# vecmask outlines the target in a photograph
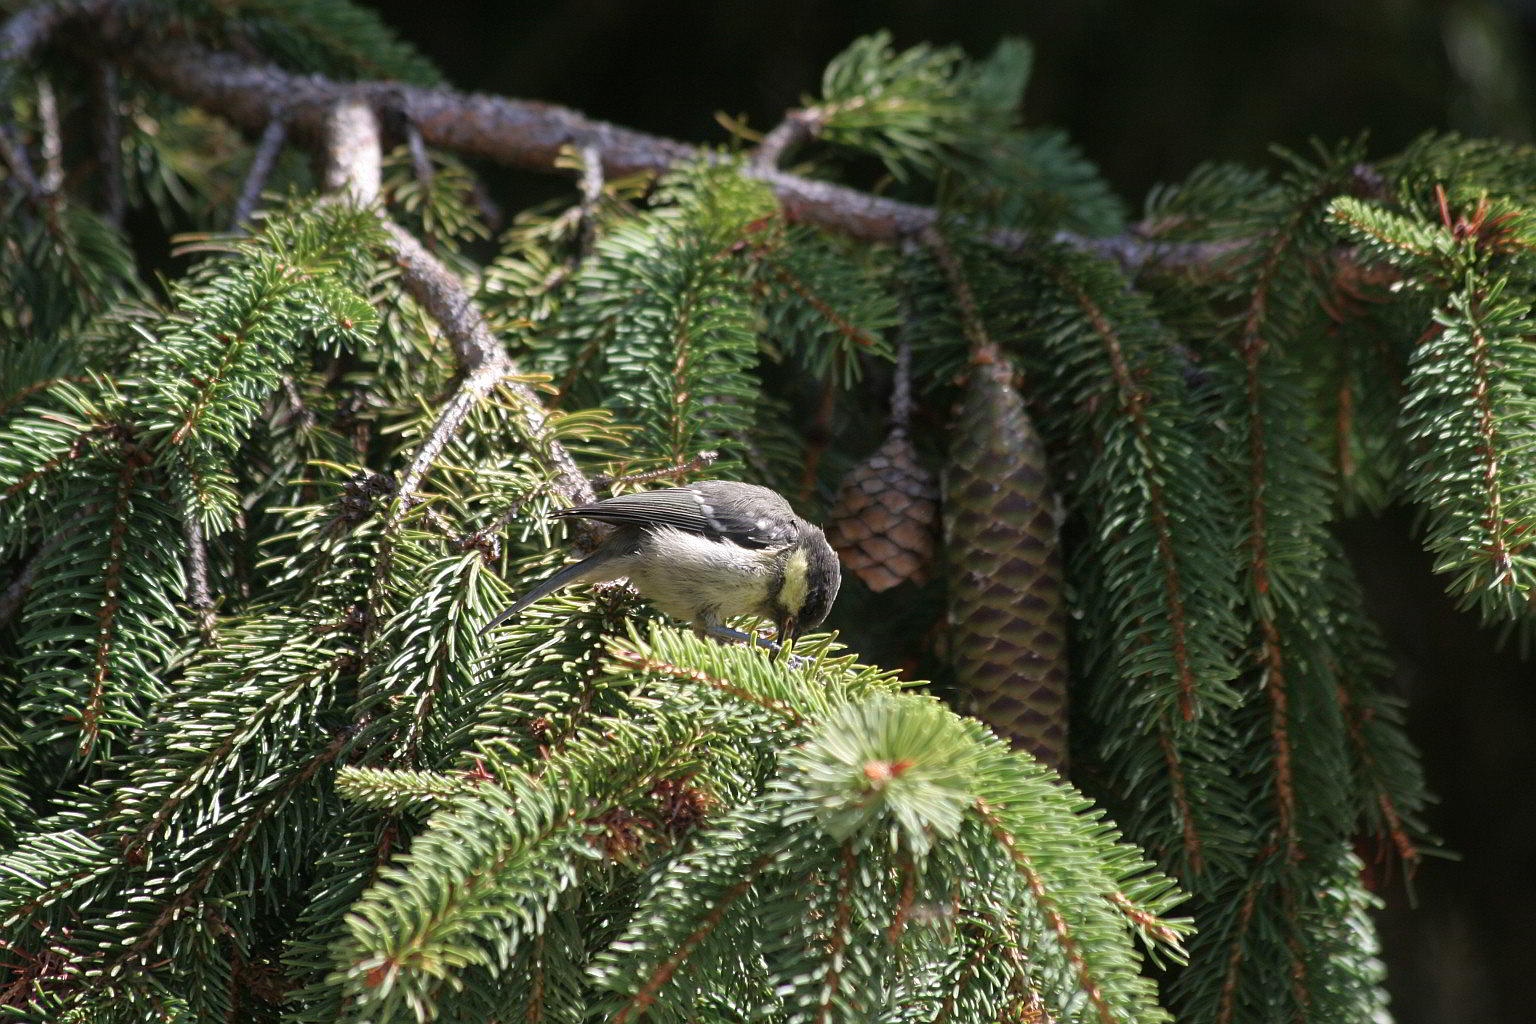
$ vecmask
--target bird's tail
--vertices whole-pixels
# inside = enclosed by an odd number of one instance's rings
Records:
[[[496,616],[480,630],[478,634],[483,635],[495,627],[518,614],[532,604],[546,596],[569,585],[579,582],[590,573],[599,561],[599,557],[595,555],[565,567],[543,580],[521,596],[509,607]]]

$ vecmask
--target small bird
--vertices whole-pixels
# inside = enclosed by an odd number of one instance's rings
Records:
[[[624,578],[665,614],[690,622],[701,635],[740,636],[722,625],[729,618],[752,615],[774,622],[779,643],[823,622],[840,588],[840,562],[819,528],[797,516],[783,497],[769,488],[739,482],[716,480],[616,496],[591,504],[556,510],[551,517],[592,519],[616,527],[592,555],[547,577],[484,627],[483,634],[552,592],[573,584],[606,582]]]

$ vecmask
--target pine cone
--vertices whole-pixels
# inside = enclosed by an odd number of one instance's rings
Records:
[[[1066,621],[1057,533],[1043,445],[1011,379],[1011,366],[997,355],[975,366],[951,434],[951,453],[944,480],[944,523],[948,570],[951,658],[959,687],[967,694],[968,710],[1009,741],[1056,768],[1066,767]]]
[[[872,590],[880,593],[907,580],[919,584],[928,579],[934,551],[934,526],[937,515],[937,493],[932,474],[921,466],[904,428],[894,429],[878,450],[846,475],[829,518],[828,538],[846,566]]]

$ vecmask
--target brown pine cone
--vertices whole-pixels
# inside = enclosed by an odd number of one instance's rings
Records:
[[[932,474],[920,465],[905,428],[897,427],[878,450],[846,475],[829,518],[828,538],[846,567],[874,591],[881,592],[908,580],[919,585],[929,578],[934,551],[934,526],[937,515],[937,493]]]

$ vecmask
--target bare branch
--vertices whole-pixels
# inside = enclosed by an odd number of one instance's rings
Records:
[[[8,122],[0,121],[0,158],[9,169],[12,176],[19,184],[27,195],[34,203],[39,202],[45,197],[46,193],[32,166],[30,158],[24,146]]]
[[[407,114],[404,125],[404,131],[415,177],[424,189],[430,188],[435,175],[432,163],[424,140],[420,130]]]
[[[58,192],[64,183],[63,145],[56,94],[49,78],[39,75],[36,84],[38,122],[40,126],[40,143],[39,150],[42,163],[41,185],[44,191],[50,195]]]
[[[476,309],[461,283],[407,231],[390,222],[383,225],[406,289],[443,330],[467,374],[454,400],[445,407],[433,432],[434,436],[447,425],[451,414],[454,428],[480,398],[498,386],[518,405],[523,436],[553,473],[556,494],[571,505],[594,501],[592,486],[565,448],[551,434],[542,402],[530,386],[513,379],[517,370]],[[428,466],[447,440],[446,435],[429,454],[424,447],[411,469],[426,455]],[[401,494],[408,494],[419,480],[408,475],[401,485]]]
[[[371,205],[379,196],[382,178],[382,156],[378,120],[363,96],[343,93],[332,107],[326,121],[326,160],[324,183],[327,190],[345,195],[361,206]]]
[[[258,207],[262,190],[280,154],[287,135],[286,113],[279,109],[274,109],[257,145],[232,217],[232,228],[238,230],[253,217]]]
[[[33,585],[43,562],[73,534],[78,530],[83,513],[75,521],[44,541],[8,586],[0,594],[0,625],[7,623],[16,615]]]
[[[337,83],[318,75],[298,75],[184,42],[139,40],[134,46],[116,46],[112,52],[133,72],[183,100],[220,115],[252,133],[263,128],[274,102],[288,102],[295,136],[312,145],[323,140],[327,114],[345,93],[382,110],[405,107],[427,145],[534,171],[553,171],[563,147],[596,149],[607,177],[664,172],[683,163],[728,159],[710,150],[594,120],[572,110],[551,104],[407,86],[392,82]],[[935,209],[871,195],[848,187],[799,177],[768,166],[748,166],[743,173],[772,187],[788,219],[811,223],[866,241],[891,242],[916,234],[938,222]],[[1221,243],[1150,243],[1133,235],[1097,240],[1062,231],[1053,240],[1118,260],[1131,269],[1151,264],[1176,268],[1198,266],[1223,257],[1232,247]],[[1000,229],[987,232],[990,243],[1009,250],[1028,251],[1038,248],[1042,239],[1028,232]]]
[[[589,255],[596,241],[598,209],[601,201],[604,183],[601,153],[593,145],[581,148],[580,154],[582,164],[580,182],[581,199],[580,208],[581,223],[577,257],[578,261]]]
[[[402,477],[387,521],[390,527],[396,526],[415,502],[415,494],[433,463],[473,408],[510,371],[510,362],[487,329],[482,336],[472,336],[467,343],[454,339],[454,351],[467,372],[451,399],[443,406],[433,426]],[[327,136],[325,182],[326,188],[362,206],[378,199],[382,175],[382,150],[377,115],[358,95],[346,95],[335,104],[327,120]],[[445,304],[429,311],[447,331],[447,320],[479,319],[465,293],[462,304],[455,306],[450,317],[439,318],[438,313],[448,310]],[[419,246],[411,235],[385,219],[384,230],[399,263],[407,240]],[[423,260],[413,265],[421,272],[429,268]],[[439,264],[433,268],[449,279],[448,271]],[[422,248],[424,260],[436,261]]]
[[[292,131],[306,145],[323,144],[326,117],[344,93],[354,95],[378,110],[405,110],[425,144],[530,170],[552,172],[563,147],[592,148],[602,155],[602,172],[610,178],[639,173],[661,173],[683,163],[726,159],[710,150],[597,121],[558,105],[407,86],[393,82],[338,83],[319,75],[297,75],[183,41],[133,38],[112,17],[122,0],[77,0],[72,4],[29,8],[0,25],[0,63],[25,58],[74,17],[113,43],[108,54],[140,77],[255,134],[265,128],[276,105],[293,110]],[[814,120],[807,111],[791,115],[764,140],[746,174],[772,187],[787,217],[868,241],[891,242],[920,233],[939,219],[935,209],[875,196],[846,187],[787,174],[775,166],[795,144],[814,134]],[[1132,272],[1154,265],[1164,269],[1192,269],[1223,260],[1238,243],[1158,243],[1130,234],[1098,239],[1060,231],[1051,240],[1116,261]],[[991,243],[1008,250],[1029,251],[1041,246],[1039,235],[1001,228],[986,234]],[[0,132],[0,150],[14,149]]]
[[[621,483],[628,484],[647,483],[666,478],[680,480],[689,475],[704,470],[718,460],[719,452],[712,450],[703,450],[685,462],[655,470],[614,477],[603,475],[592,478],[594,487],[605,489],[609,489]]]
[[[889,420],[894,429],[905,431],[910,422],[913,405],[911,393],[911,342],[909,337],[903,335],[898,342],[890,403]]]
[[[770,171],[780,167],[790,152],[816,136],[821,124],[821,118],[816,110],[794,110],[787,113],[781,123],[764,137],[752,155],[750,162],[752,167],[759,170]]]
[[[105,62],[97,62],[93,68],[91,85],[94,107],[94,132],[101,179],[101,198],[104,217],[112,225],[121,227],[126,205],[122,176],[122,123],[120,109],[120,91],[119,72],[116,66]]]
[[[473,408],[499,386],[518,405],[524,438],[553,472],[557,493],[573,505],[592,501],[594,497],[591,485],[564,447],[551,436],[544,407],[530,387],[512,379],[517,369],[483,319],[460,281],[410,233],[384,218],[385,239],[400,270],[405,289],[442,328],[465,375],[403,475],[389,521],[395,524],[408,509],[423,478]],[[346,95],[328,117],[326,186],[359,202],[372,202],[378,195],[382,161],[377,118],[359,95]]]
[[[184,539],[187,547],[186,562],[188,573],[188,601],[197,614],[199,629],[206,643],[212,643],[215,635],[215,620],[208,567],[207,546],[201,526],[194,511],[186,508],[183,513]]]

